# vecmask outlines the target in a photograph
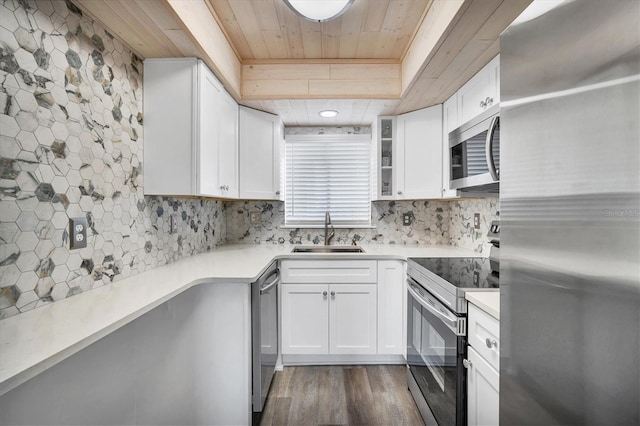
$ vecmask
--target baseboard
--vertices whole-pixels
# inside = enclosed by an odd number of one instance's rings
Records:
[[[318,355],[282,354],[282,363],[284,366],[303,365],[345,365],[368,364],[406,364],[406,360],[403,355],[331,355],[327,354],[323,355]]]

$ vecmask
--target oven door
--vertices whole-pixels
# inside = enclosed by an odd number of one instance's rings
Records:
[[[466,319],[455,315],[413,279],[408,278],[407,285],[408,295],[407,358],[408,368],[417,386],[417,391],[412,392],[417,402],[421,398],[425,401],[438,425],[466,425],[466,377],[462,362],[465,356],[466,346]]]

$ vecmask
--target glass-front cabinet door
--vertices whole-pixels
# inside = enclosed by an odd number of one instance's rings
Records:
[[[394,170],[395,162],[393,157],[395,138],[396,140],[396,117],[378,117],[378,133],[377,137],[378,141],[377,147],[378,167],[378,199],[392,199],[394,191]]]

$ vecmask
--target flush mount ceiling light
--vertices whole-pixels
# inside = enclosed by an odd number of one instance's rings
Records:
[[[319,116],[325,118],[332,118],[337,116],[338,115],[338,111],[334,110],[323,110],[318,113]]]
[[[283,0],[287,6],[300,16],[308,20],[315,22],[325,22],[336,18],[345,12],[350,7],[354,0]]]

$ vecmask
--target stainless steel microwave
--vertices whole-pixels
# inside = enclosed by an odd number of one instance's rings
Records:
[[[499,105],[496,105],[475,118],[449,133],[450,175],[450,188],[465,192],[474,192],[497,193],[499,189],[500,159],[499,153],[500,149],[500,128]]]

